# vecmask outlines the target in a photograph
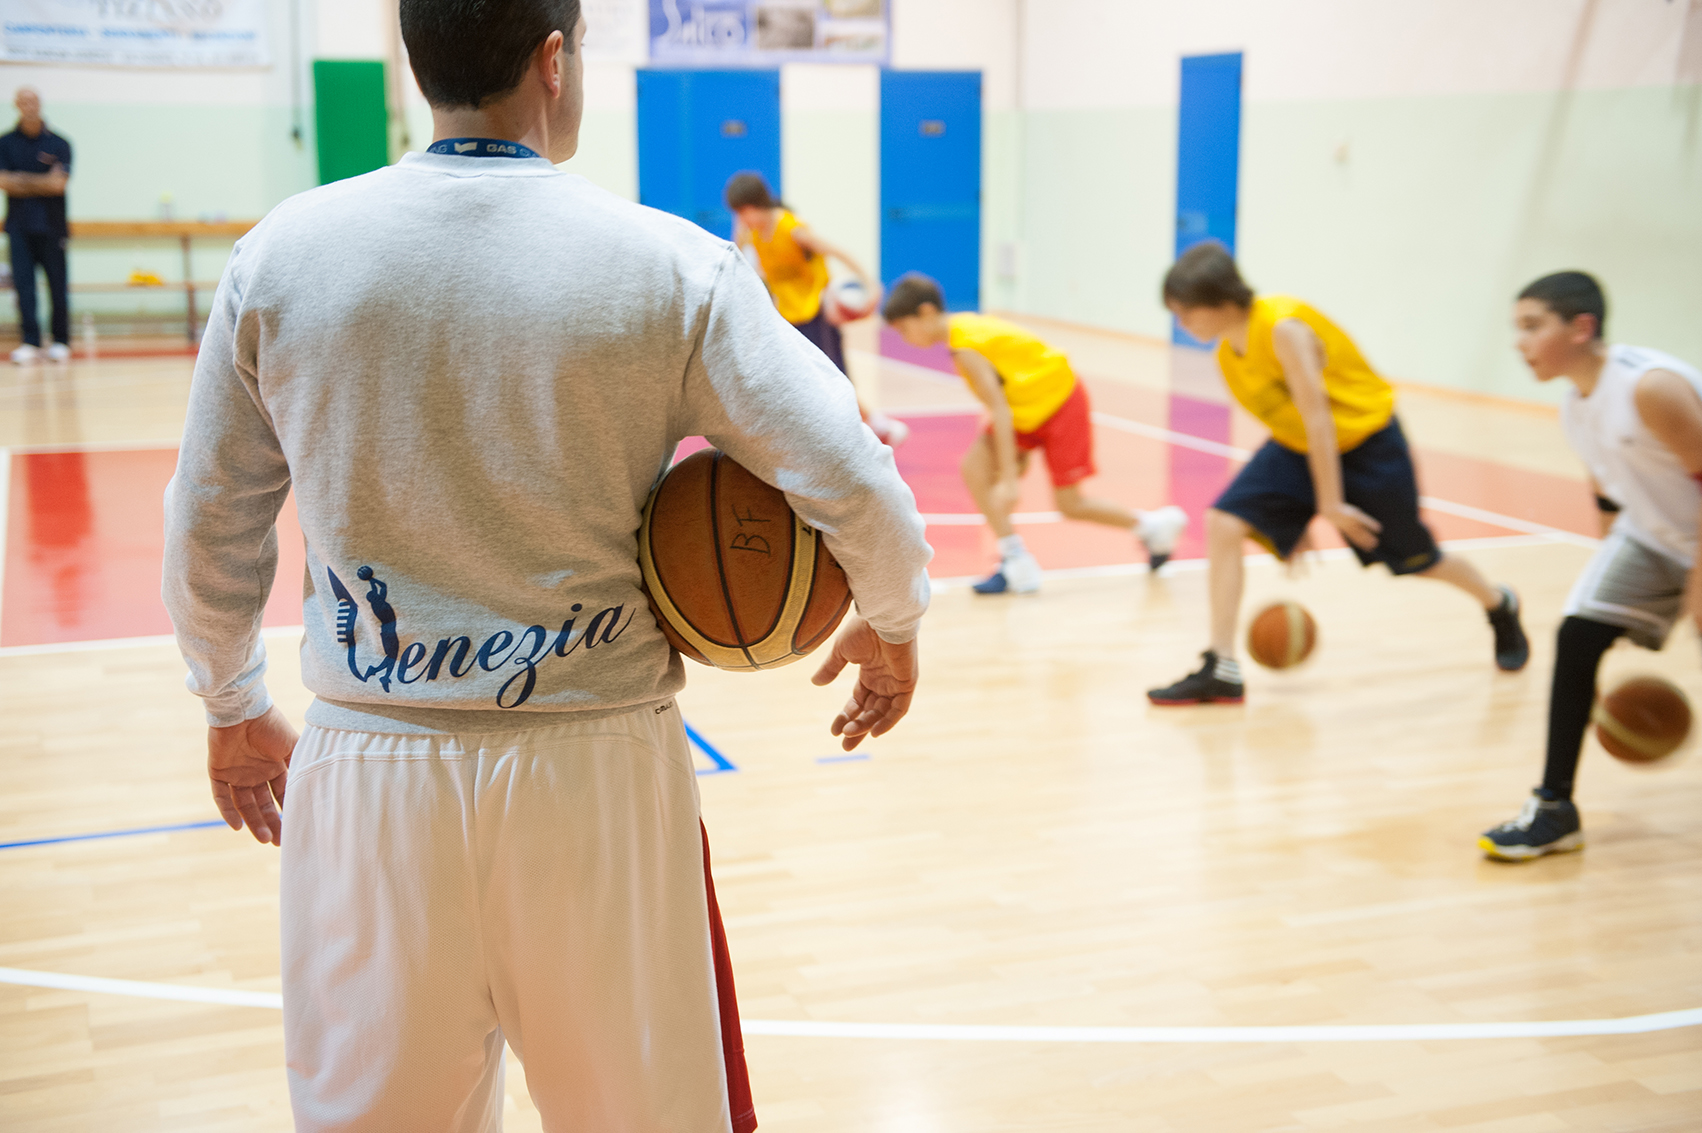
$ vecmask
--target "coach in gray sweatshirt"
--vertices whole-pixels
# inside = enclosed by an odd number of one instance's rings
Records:
[[[164,593],[196,694],[206,701],[213,792],[228,823],[283,847],[285,1036],[298,1129],[482,1129],[499,1115],[502,1038],[520,1049],[548,1128],[749,1128],[725,956],[714,948],[690,759],[672,698],[685,680],[641,593],[635,540],[644,500],[681,438],[699,433],[786,495],[843,564],[858,603],[818,681],[858,665],[855,693],[833,728],[850,745],[892,727],[907,709],[916,678],[915,634],[928,600],[923,523],[888,451],[860,421],[851,386],[774,308],[761,283],[734,248],[686,221],[624,201],[554,167],[575,152],[582,100],[578,0],[402,0],[403,36],[437,126],[430,152],[287,200],[237,245],[219,287],[195,372],[179,466],[168,491]],[[300,741],[269,700],[259,627],[277,563],[276,515],[292,488],[305,538],[303,679],[316,696]]]

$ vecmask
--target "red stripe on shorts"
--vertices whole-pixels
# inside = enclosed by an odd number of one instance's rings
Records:
[[[758,1127],[745,1055],[730,956],[710,868],[710,850],[706,830],[701,821],[704,867],[715,976],[719,1005],[726,1080],[733,1133],[750,1133]]]

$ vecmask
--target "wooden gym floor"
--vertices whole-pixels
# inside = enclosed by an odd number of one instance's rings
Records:
[[[924,629],[924,690],[902,728],[847,760],[825,732],[844,689],[811,689],[808,664],[752,677],[694,668],[681,705],[701,739],[701,787],[739,984],[760,1121],[768,1131],[1195,1130],[1696,1130],[1702,1118],[1702,767],[1695,758],[1637,773],[1588,748],[1579,791],[1589,849],[1520,867],[1485,863],[1473,845],[1479,830],[1512,815],[1538,774],[1553,632],[1567,588],[1590,553],[1589,496],[1549,412],[1411,389],[1401,399],[1437,532],[1524,596],[1536,653],[1526,673],[1496,674],[1480,612],[1448,588],[1367,571],[1328,553],[1300,580],[1255,557],[1248,601],[1293,596],[1319,616],[1322,646],[1296,674],[1253,673],[1245,707],[1150,709],[1141,692],[1191,669],[1204,638],[1205,575],[1193,561],[1147,576],[1126,536],[1056,522],[1038,469],[1024,487],[1025,533],[1053,574],[1038,598],[978,599],[959,582],[988,568],[992,549],[955,480],[955,459],[976,425],[966,394],[927,357],[879,358],[865,333],[852,357],[859,384],[916,430],[899,457],[930,520],[940,587]],[[201,721],[158,606],[158,501],[181,427],[189,361],[162,358],[0,372],[0,565],[0,1128],[11,1130],[286,1130],[289,1126],[277,1009],[276,853],[208,822]],[[1197,515],[1259,436],[1187,357],[1150,343],[1044,324],[1092,383],[1104,494],[1146,507],[1175,499]],[[1696,635],[1682,627],[1662,655],[1617,647],[1605,673],[1660,672],[1702,698]],[[303,710],[288,603],[273,603],[273,693],[298,721]],[[508,1129],[537,1129],[518,1063],[510,1064]],[[196,828],[107,838],[16,844],[166,826]]]

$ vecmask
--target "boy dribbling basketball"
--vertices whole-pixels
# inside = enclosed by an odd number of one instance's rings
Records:
[[[990,422],[961,461],[962,478],[999,541],[1000,569],[972,588],[979,594],[1031,593],[1040,589],[1041,567],[1011,523],[1020,479],[1032,451],[1043,450],[1052,481],[1056,506],[1065,517],[1132,530],[1148,554],[1153,571],[1167,561],[1188,521],[1185,513],[1174,505],[1151,511],[1130,510],[1112,502],[1083,495],[1079,484],[1095,474],[1091,413],[1087,392],[1073,371],[1066,356],[1020,326],[989,316],[970,313],[946,314],[944,297],[936,281],[917,272],[900,278],[883,307],[882,316],[907,343],[920,349],[945,343],[961,376],[988,411]]]
[[[840,328],[830,319],[823,299],[830,282],[828,259],[836,259],[851,271],[870,297],[878,296],[879,286],[849,253],[825,240],[774,195],[765,178],[754,172],[741,172],[730,178],[723,191],[728,208],[735,214],[734,241],[754,262],[780,314],[819,349],[849,378]],[[907,424],[859,405],[864,420],[883,443],[896,447],[909,436]]]
[[[1603,521],[1604,540],[1570,593],[1557,637],[1544,775],[1518,817],[1483,833],[1478,844],[1490,857],[1514,862],[1583,848],[1582,822],[1572,798],[1578,761],[1595,700],[1597,672],[1603,655],[1621,635],[1646,648],[1658,650],[1685,609],[1702,625],[1696,561],[1702,499],[1702,372],[1671,356],[1646,348],[1607,344],[1602,336],[1607,306],[1598,282],[1584,272],[1566,271],[1539,278],[1522,290],[1514,307],[1518,349],[1538,381],[1569,380],[1561,417],[1569,443],[1588,466]]]
[[[1245,690],[1236,656],[1237,625],[1244,580],[1243,545],[1252,536],[1286,562],[1303,546],[1311,519],[1319,513],[1338,528],[1364,566],[1382,561],[1395,575],[1413,574],[1447,582],[1467,592],[1484,607],[1494,632],[1496,664],[1506,672],[1523,668],[1529,653],[1514,592],[1505,586],[1491,586],[1468,561],[1443,554],[1420,518],[1416,475],[1408,446],[1394,412],[1394,389],[1369,366],[1350,337],[1315,309],[1290,295],[1257,296],[1243,281],[1228,250],[1213,241],[1192,246],[1165,275],[1163,299],[1184,329],[1198,340],[1217,343],[1216,356],[1230,392],[1273,433],[1207,513],[1212,637],[1201,668],[1170,686],[1148,691],[1156,705],[1242,702]]]

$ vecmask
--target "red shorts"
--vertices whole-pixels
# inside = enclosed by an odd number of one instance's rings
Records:
[[[1057,488],[1073,486],[1097,473],[1093,458],[1093,439],[1090,404],[1085,385],[1078,379],[1072,392],[1053,414],[1032,432],[1016,431],[1015,440],[1019,453],[1043,449],[1052,484]],[[990,440],[992,433],[990,424],[984,433]]]

